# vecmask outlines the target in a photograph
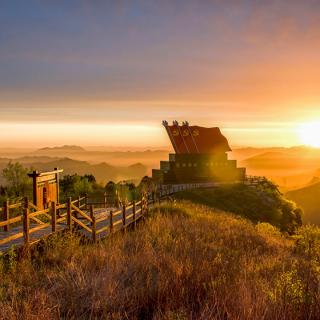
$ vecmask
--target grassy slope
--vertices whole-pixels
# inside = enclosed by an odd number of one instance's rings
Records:
[[[278,193],[276,189],[272,189],[252,188],[242,184],[236,185],[227,185],[215,188],[191,190],[180,192],[175,195],[175,198],[180,199],[189,200],[195,203],[206,205],[210,207],[215,208],[240,215],[256,223],[259,222],[267,222],[284,230],[282,231],[287,231],[296,223],[294,223],[288,227],[288,224],[284,218],[284,212],[288,213],[290,219],[290,210],[292,211],[296,208],[295,204],[287,201],[282,195]]]
[[[304,209],[305,215],[305,221],[316,224],[320,225],[320,183],[317,183],[310,186],[300,189],[288,192],[286,196],[294,201]]]
[[[229,214],[216,212],[206,207],[197,206],[187,202],[183,202],[173,205],[163,205],[159,214],[157,207],[150,215],[145,224],[140,224],[135,232],[128,232],[124,235],[120,234],[98,245],[78,246],[78,240],[73,237],[52,240],[42,253],[31,262],[25,259],[17,264],[11,258],[7,266],[11,271],[0,274],[0,318],[50,319],[59,318],[87,319],[92,318],[133,319],[302,319],[309,314],[312,318],[319,311],[319,298],[316,294],[319,283],[309,261],[304,256],[303,246],[297,247],[293,241],[283,238],[278,231],[268,224],[259,224],[255,226],[249,222]],[[317,255],[319,250],[310,256]]]

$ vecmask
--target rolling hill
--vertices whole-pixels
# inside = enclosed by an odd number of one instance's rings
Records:
[[[287,197],[295,202],[304,209],[304,219],[303,217],[304,222],[312,223],[320,225],[320,181],[315,183],[307,186],[306,187],[291,191],[285,194]]]

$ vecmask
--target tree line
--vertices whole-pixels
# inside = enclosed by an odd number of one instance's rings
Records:
[[[122,181],[118,182],[110,181],[106,184],[98,183],[94,175],[90,174],[81,175],[75,174],[70,175],[63,175],[59,182],[60,198],[61,202],[66,201],[66,199],[70,197],[74,198],[79,196],[83,196],[86,194],[90,197],[102,199],[100,198],[106,195],[110,201],[114,201],[117,196],[121,202],[127,202],[139,199],[142,192],[150,191],[154,191],[156,187],[152,179],[146,176],[144,176],[138,185],[130,181]],[[31,168],[27,168],[18,162],[14,162],[10,161],[2,171],[1,175],[5,181],[5,185],[0,185],[0,203],[8,199],[12,202],[18,201],[20,199],[25,196],[32,197],[32,179],[29,178],[27,174],[35,169]]]

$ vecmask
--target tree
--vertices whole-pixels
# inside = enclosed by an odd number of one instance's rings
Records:
[[[62,195],[67,197],[74,196],[84,195],[86,193],[91,193],[96,184],[96,180],[94,176],[90,174],[89,175],[79,176],[78,174],[74,174],[72,175],[66,175],[60,180],[60,184]]]
[[[149,192],[156,191],[156,185],[153,179],[147,176],[144,176],[141,181],[139,185],[139,190],[140,188],[141,192]]]
[[[27,174],[29,169],[23,167],[19,162],[14,163],[10,161],[7,166],[3,169],[2,174],[6,181],[7,182],[8,192],[10,195],[19,197],[20,196],[26,195],[27,191],[30,189],[31,185],[31,178],[30,180]]]
[[[97,183],[96,180],[95,176],[91,174],[86,174],[82,177],[85,179],[87,179],[89,183],[95,184]]]
[[[74,194],[77,196],[79,196],[92,192],[92,185],[88,180],[87,178],[82,178],[84,179],[80,179],[74,183],[73,187],[74,191]]]
[[[80,178],[78,175],[74,174],[75,175],[66,175],[60,180],[60,184],[61,190],[64,194],[68,194],[69,195],[73,193],[74,189],[74,185],[78,180],[79,182]]]

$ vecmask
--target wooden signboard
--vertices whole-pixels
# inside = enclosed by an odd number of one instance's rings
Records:
[[[63,172],[63,170],[59,170],[55,167],[54,171],[48,172],[39,173],[38,171],[34,171],[28,174],[29,177],[33,178],[33,202],[38,208],[40,210],[48,208],[51,202],[59,203],[59,173]]]

